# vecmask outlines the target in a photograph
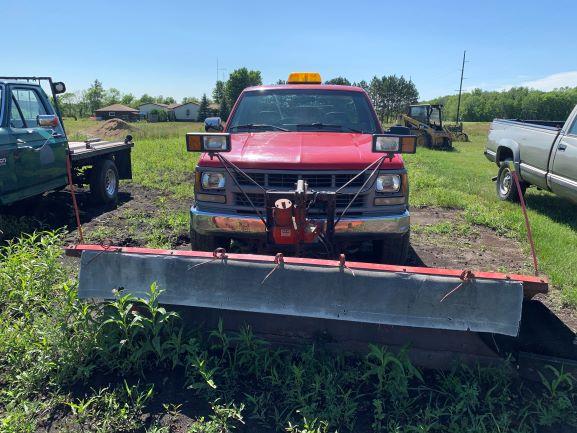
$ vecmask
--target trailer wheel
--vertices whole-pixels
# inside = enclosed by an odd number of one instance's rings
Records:
[[[509,169],[509,163],[513,162],[511,160],[506,160],[501,163],[498,173],[496,184],[496,189],[497,195],[501,200],[505,200],[513,202],[519,202],[519,193],[510,168]],[[521,187],[521,194],[524,195],[526,190],[526,185],[520,181]]]
[[[408,258],[410,243],[410,230],[406,233],[399,236],[391,236],[374,242],[374,248],[378,261],[383,264],[404,265]]]
[[[117,168],[114,162],[109,159],[104,159],[96,162],[93,166],[90,178],[90,190],[96,202],[104,204],[113,204],[117,203],[119,183],[119,176]]]
[[[205,251],[212,252],[218,248],[223,248],[228,251],[230,244],[230,239],[215,236],[205,235],[200,234],[191,228],[190,233],[191,249],[195,251]]]

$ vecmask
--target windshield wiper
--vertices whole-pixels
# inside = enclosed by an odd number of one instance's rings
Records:
[[[351,132],[360,133],[365,133],[361,130],[360,130],[343,125],[335,124],[326,124],[319,122],[314,122],[316,123],[306,124],[297,124],[296,127],[299,128],[311,127],[316,128],[337,128],[346,130]]]
[[[275,125],[263,124],[245,124],[241,125],[235,125],[230,128],[231,129],[254,129],[265,128],[269,128],[280,131],[288,132],[290,130]]]

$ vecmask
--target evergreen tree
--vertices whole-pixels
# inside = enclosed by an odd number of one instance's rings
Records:
[[[230,113],[230,111],[226,98],[223,98],[221,104],[220,102],[219,114],[218,114],[220,118],[221,118],[223,122],[226,122]]]
[[[350,81],[346,78],[342,77],[338,76],[340,77],[337,77],[327,81],[325,81],[325,84],[342,85],[350,86],[351,85]]]
[[[220,104],[226,99],[225,88],[225,82],[218,80],[216,84],[215,88],[213,89],[212,96],[215,103]]]
[[[200,122],[204,122],[204,120],[208,117],[210,117],[209,101],[206,95],[207,94],[203,94],[200,105],[198,115],[197,121]]]

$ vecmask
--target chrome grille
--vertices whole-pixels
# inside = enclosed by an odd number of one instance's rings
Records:
[[[265,185],[265,173],[247,173],[252,179],[260,185],[263,186]],[[243,175],[237,172],[235,174],[236,179],[240,185],[254,185],[254,183],[252,182],[247,178]]]
[[[235,204],[238,206],[251,207],[251,203],[247,200],[247,196],[255,207],[260,208],[264,208],[265,204],[265,195],[260,193],[247,193],[246,196],[242,193],[234,193]]]
[[[354,194],[338,194],[336,197],[336,205],[337,209],[344,209],[354,197]],[[265,206],[265,195],[262,193],[247,193],[247,195],[250,199],[255,207],[262,208]],[[235,192],[234,195],[234,200],[236,206],[249,207],[252,206],[243,193]],[[359,208],[364,206],[364,195],[359,195],[353,202],[350,208]]]
[[[296,183],[298,179],[298,175],[296,174],[275,173],[273,174],[269,173],[267,177],[268,177],[267,182],[269,187],[281,187],[294,188]]]
[[[305,173],[301,174],[289,173],[275,173],[253,172],[246,172],[255,182],[264,187],[281,188],[293,189],[299,179],[305,179],[310,188],[340,188],[355,177],[357,173],[324,174],[326,173]],[[364,173],[348,185],[348,187],[355,188],[362,187],[368,173]],[[255,185],[241,173],[234,173],[236,179],[240,185]]]
[[[356,174],[335,174],[335,186],[340,187],[344,185],[356,176]],[[364,173],[349,184],[348,187],[361,187],[364,183],[366,179],[366,173]]]
[[[309,187],[314,188],[319,188],[323,187],[328,188],[332,187],[333,180],[333,176],[329,174],[305,174],[301,176],[307,183]]]
[[[338,194],[336,197],[336,208],[345,208],[353,198],[355,194]],[[360,195],[356,197],[351,205],[351,208],[355,208],[362,207],[364,203],[364,196],[359,194]]]

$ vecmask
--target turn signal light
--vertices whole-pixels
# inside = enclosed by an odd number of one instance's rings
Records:
[[[192,152],[229,152],[231,148],[230,134],[226,133],[186,133],[186,139],[187,151]]]

